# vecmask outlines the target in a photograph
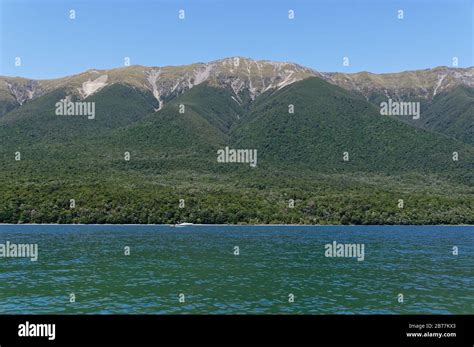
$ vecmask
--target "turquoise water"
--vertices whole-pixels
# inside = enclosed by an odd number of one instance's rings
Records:
[[[17,314],[26,313],[171,314],[369,314],[474,313],[474,227],[466,226],[193,226],[178,228],[166,226],[142,225],[121,226],[103,225],[0,225],[0,243],[37,243],[39,255],[36,262],[23,258],[0,258],[0,314]],[[325,245],[334,242],[364,244],[364,261],[346,257],[325,257]],[[453,255],[453,246],[458,246],[459,255]],[[75,295],[76,302],[70,303],[70,293]],[[130,255],[123,254],[126,246],[130,247]],[[403,303],[398,302],[398,294],[403,294]],[[294,294],[294,302],[289,302],[289,294]],[[179,294],[184,294],[184,302],[179,301]],[[234,255],[236,245],[240,255]]]

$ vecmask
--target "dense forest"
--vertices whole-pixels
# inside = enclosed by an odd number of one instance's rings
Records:
[[[181,222],[232,224],[256,223],[315,224],[474,224],[474,148],[469,144],[429,131],[415,128],[394,118],[380,116],[374,106],[361,97],[316,78],[310,78],[274,92],[265,94],[252,103],[235,103],[229,90],[201,85],[168,102],[159,112],[155,112],[156,100],[149,94],[126,85],[115,84],[86,99],[97,103],[97,119],[57,117],[54,113],[54,103],[68,93],[64,90],[57,90],[0,116],[0,223],[177,223]],[[227,145],[258,150],[258,165],[254,169],[247,164],[217,163],[217,150]],[[295,114],[288,114],[288,104],[295,105]],[[184,115],[178,112],[180,104],[187,106]],[[452,161],[455,150],[459,155],[459,161]],[[342,160],[346,150],[351,160]]]

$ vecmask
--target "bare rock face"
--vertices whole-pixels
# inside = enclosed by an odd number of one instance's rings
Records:
[[[19,105],[23,105],[26,102],[44,94],[44,90],[38,82],[34,80],[20,79],[14,79],[10,80],[5,80],[4,82],[9,91]]]
[[[381,96],[394,99],[413,98],[431,99],[437,95],[460,85],[474,87],[474,67],[466,68],[456,68],[440,67],[432,69],[409,71],[399,73],[377,74],[367,72],[353,73],[321,73],[294,63],[257,60],[240,57],[232,57],[205,63],[198,63],[189,65],[157,67],[133,66],[107,70],[89,70],[80,74],[52,80],[35,80],[20,78],[0,77],[0,102],[12,102],[21,105],[52,90],[62,88],[82,99],[88,98],[107,86],[117,83],[126,84],[151,93],[157,101],[156,111],[160,111],[166,102],[196,86],[205,83],[218,88],[225,88],[232,92],[232,98],[236,103],[251,102],[260,95],[269,91],[275,91],[291,84],[309,77],[323,78],[328,82],[358,93],[370,100]]]
[[[103,75],[93,80],[89,80],[82,83],[82,85],[78,90],[82,98],[86,98],[91,95],[95,93],[107,85],[107,81],[108,77],[107,75]]]
[[[270,89],[280,89],[285,86],[305,78],[318,75],[318,73],[310,69],[302,67],[296,64],[286,63],[278,63],[267,61],[257,61],[239,57],[235,57],[206,63],[200,63],[186,66],[155,68],[150,68],[145,71],[146,80],[145,87],[151,91],[160,104],[158,111],[162,106],[164,101],[172,96],[177,96],[198,85],[204,83],[217,87],[226,88],[233,92],[236,101],[240,103],[242,92],[248,92],[251,100]]]
[[[369,100],[376,94],[383,95],[391,99],[418,98],[430,99],[443,92],[448,91],[458,86],[462,85],[470,87],[474,87],[474,68],[458,68],[438,67],[433,69],[420,70],[386,74],[376,74],[365,72],[351,74],[337,73],[328,73],[324,74],[324,78],[331,83],[335,84],[345,89],[355,91],[363,95]]]

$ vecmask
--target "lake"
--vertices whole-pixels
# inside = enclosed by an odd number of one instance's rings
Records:
[[[197,225],[182,227],[159,225],[0,225],[0,244],[37,244],[37,261],[27,258],[0,256],[0,314],[309,314],[435,314],[474,313],[474,226],[249,226]]]

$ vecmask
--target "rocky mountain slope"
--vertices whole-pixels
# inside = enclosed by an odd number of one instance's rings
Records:
[[[211,63],[159,68],[136,66],[110,70],[90,70],[82,74],[54,80],[36,81],[14,78],[2,78],[0,108],[8,111],[0,117],[0,166],[2,173],[0,188],[0,222],[77,223],[171,223],[186,221],[200,223],[259,223],[446,224],[473,223],[474,149],[468,140],[472,119],[472,89],[469,78],[469,69],[455,70],[454,81],[445,86],[446,76],[435,93],[423,94],[423,116],[425,130],[391,116],[382,116],[375,100],[362,92],[337,85],[344,76],[319,73],[294,64],[250,61],[232,58]],[[68,96],[73,99],[95,102],[95,117],[56,115],[54,104]],[[220,163],[215,153],[227,147],[258,152],[258,162],[254,168],[248,163]],[[186,208],[177,208],[177,201],[186,199]],[[69,209],[70,199],[76,199],[77,208]],[[288,208],[288,199],[295,199],[295,209]],[[398,208],[399,199],[405,200],[405,208]],[[289,104],[294,105],[294,112],[289,112]],[[401,95],[401,87],[392,91]],[[455,151],[460,160],[452,160]]]
[[[364,72],[350,74],[320,72],[293,63],[256,60],[240,57],[231,57],[206,63],[199,63],[182,66],[149,67],[141,66],[132,66],[107,70],[89,70],[83,73],[58,79],[44,80],[34,80],[15,77],[0,77],[0,116],[53,91],[64,90],[65,95],[80,100],[89,98],[105,87],[117,84],[129,85],[141,92],[151,95],[154,100],[153,105],[154,112],[161,110],[165,104],[198,85],[203,84],[226,89],[234,102],[246,108],[260,95],[277,91],[286,86],[310,77],[318,77],[361,96],[378,107],[380,103],[391,99],[395,101],[417,101],[421,103],[422,117],[415,121],[408,117],[399,117],[399,119],[413,126],[441,133],[474,145],[474,126],[472,120],[474,109],[474,67],[466,68],[456,68],[440,67],[422,70],[383,74]]]
[[[80,74],[52,80],[33,80],[21,78],[0,77],[0,102],[10,104],[3,111],[13,108],[56,89],[65,88],[72,94],[82,98],[87,98],[106,86],[116,83],[125,83],[141,89],[145,89],[152,93],[157,102],[157,109],[161,109],[166,101],[204,82],[217,87],[224,87],[232,91],[236,102],[240,103],[254,100],[259,95],[270,90],[278,90],[297,81],[310,77],[320,77],[345,89],[361,93],[369,102],[383,97],[395,99],[418,98],[431,99],[442,93],[453,89],[458,86],[474,87],[474,67],[466,68],[456,68],[440,67],[431,69],[385,74],[376,74],[365,72],[351,74],[343,73],[321,73],[294,63],[261,61],[240,57],[232,57],[207,63],[197,63],[192,65],[156,67],[134,66],[105,70],[89,70]]]
[[[466,86],[474,89],[474,67],[466,68],[459,68],[437,67],[437,68],[396,73],[378,74],[367,72],[363,72],[351,74],[341,73],[325,73],[324,76],[330,82],[346,89],[360,93],[370,101],[381,98],[391,98],[394,100],[399,100],[410,101],[410,99],[424,99],[429,100],[434,98],[435,96],[451,90],[459,86]]]
[[[259,95],[269,90],[274,89],[278,90],[287,85],[311,76],[321,75],[314,71],[296,64],[265,61],[257,61],[239,57],[234,57],[206,63],[200,63],[183,66],[149,67],[139,66],[133,66],[108,70],[89,70],[80,74],[58,79],[37,81],[20,78],[0,77],[0,101],[20,106],[27,102],[48,92],[61,88],[67,89],[69,93],[84,99],[92,95],[104,87],[116,83],[123,83],[131,85],[137,88],[148,90],[155,97],[157,104],[157,110],[161,109],[166,101],[181,94],[199,84],[206,82],[213,86],[224,87],[232,91],[236,102],[241,103],[245,100],[253,100]]]

